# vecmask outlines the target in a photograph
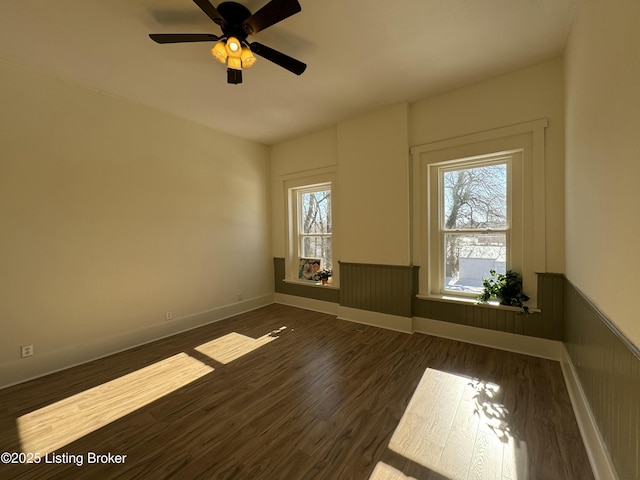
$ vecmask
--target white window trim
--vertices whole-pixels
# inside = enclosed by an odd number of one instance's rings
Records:
[[[546,272],[545,172],[545,129],[548,124],[547,118],[417,146],[411,148],[412,164],[412,264],[419,266],[419,287],[418,298],[431,298],[444,296],[435,292],[430,273],[433,267],[430,249],[433,242],[437,241],[438,235],[433,235],[430,229],[429,214],[432,210],[432,200],[429,195],[430,165],[456,159],[467,158],[501,152],[522,150],[522,243],[522,264],[519,268],[516,262],[512,262],[512,268],[522,273],[525,292],[531,297],[530,304],[535,307],[537,303],[537,285],[536,272]],[[446,297],[450,299],[455,297],[447,292]]]
[[[331,287],[339,288],[338,249],[339,244],[337,240],[338,232],[338,208],[337,165],[323,168],[293,173],[282,176],[285,213],[285,277],[284,282],[302,284],[314,286],[314,283],[298,279],[298,245],[299,239],[298,234],[298,197],[297,193],[299,189],[325,184],[331,184],[332,247],[333,273]]]

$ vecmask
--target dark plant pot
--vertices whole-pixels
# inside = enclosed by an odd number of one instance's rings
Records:
[[[509,297],[505,297],[501,295],[499,295],[496,297],[500,304],[508,306],[511,305],[511,298]]]

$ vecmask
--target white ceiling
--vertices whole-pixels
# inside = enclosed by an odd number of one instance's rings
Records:
[[[299,77],[259,57],[255,66],[244,72],[242,85],[226,84],[226,69],[209,54],[211,43],[157,44],[149,39],[148,33],[221,33],[218,27],[190,0],[2,0],[0,7],[0,57],[67,80],[167,112],[220,130],[262,143],[271,144],[324,127],[383,106],[404,101],[411,102],[560,55],[563,51],[577,0],[396,0],[392,3],[369,0],[299,0],[303,11],[249,38],[255,40],[309,64],[306,72]],[[254,13],[268,0],[238,0]]]

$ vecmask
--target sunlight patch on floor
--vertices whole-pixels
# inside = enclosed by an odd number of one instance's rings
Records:
[[[369,480],[415,480],[415,478],[406,476],[402,472],[383,462],[378,462],[372,474],[369,478]]]
[[[265,335],[256,339],[234,332],[196,347],[195,350],[205,355],[222,364],[227,364],[243,356],[276,339],[278,336]]]
[[[415,391],[389,443],[389,448],[396,453],[414,462],[453,480],[482,479],[526,480],[527,464],[526,443],[513,437],[509,421],[509,413],[500,400],[500,387],[495,384],[432,369],[427,369]]]
[[[17,418],[17,426],[23,452],[39,453],[43,455],[54,451],[176,390],[213,371],[213,368],[184,353],[180,353],[171,357],[87,390]]]

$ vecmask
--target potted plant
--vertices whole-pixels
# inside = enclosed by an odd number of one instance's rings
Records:
[[[529,313],[529,308],[522,303],[530,299],[522,290],[522,279],[519,274],[511,270],[507,270],[504,274],[498,273],[494,270],[490,270],[491,277],[482,279],[484,290],[482,294],[477,297],[478,302],[485,303],[493,298],[497,299],[501,305],[513,306],[522,308],[524,313]]]
[[[327,284],[328,280],[332,275],[332,270],[330,269],[324,268],[316,273],[313,278],[317,281],[321,281],[323,285]]]

